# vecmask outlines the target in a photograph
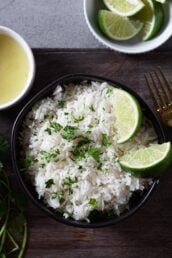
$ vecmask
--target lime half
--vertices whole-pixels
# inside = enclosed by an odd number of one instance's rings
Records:
[[[115,91],[114,107],[116,118],[116,125],[118,136],[118,143],[123,143],[127,141],[131,138],[137,133],[140,128],[142,119],[142,113],[141,108],[137,100],[131,95],[127,92],[123,90],[119,89],[114,89]]]
[[[123,17],[117,14],[113,13],[109,11],[104,10],[100,10],[98,14],[98,18],[99,26],[102,32],[107,36],[112,39],[119,40],[126,40],[131,38],[135,36],[142,29],[143,25],[140,21],[131,19],[127,17]]]
[[[164,20],[164,13],[163,9],[162,4],[157,2],[153,0],[143,0],[145,6],[142,11],[138,13],[135,17],[137,19],[144,24],[142,31],[143,33],[143,40],[147,40],[152,38],[157,35],[163,24]]]
[[[143,2],[140,0],[122,0],[124,1],[118,0],[104,0],[104,2],[106,6],[109,10],[118,14],[118,15],[125,16],[130,16],[134,15],[140,11],[144,6]]]
[[[168,143],[160,144],[153,144],[148,147],[134,151],[132,151],[128,154],[126,154],[120,158],[120,164],[123,169],[129,172],[132,172],[135,176],[142,177],[156,177],[162,174],[167,167],[171,164],[172,160],[172,147],[170,142],[166,142]]]

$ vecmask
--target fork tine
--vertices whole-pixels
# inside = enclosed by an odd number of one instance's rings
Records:
[[[145,74],[145,76],[144,74],[145,78],[148,88],[150,94],[153,100],[155,107],[157,110],[158,111],[162,110],[161,109],[161,106],[159,102],[159,99],[156,98],[154,92],[152,88],[152,85],[149,78],[148,79],[148,75]],[[150,77],[150,74],[149,75]]]
[[[163,88],[161,84],[161,81],[159,81],[159,76],[158,78],[155,72],[154,73],[154,77],[152,72],[151,74],[150,72],[150,77],[151,77],[154,88],[158,98],[159,98],[159,102],[160,106],[161,109],[165,108],[167,106],[165,98],[163,94],[161,93],[163,92],[162,88]],[[157,83],[158,81],[158,85],[157,87]]]
[[[165,95],[168,100],[168,101],[171,105],[172,101],[172,90],[171,86],[167,80],[165,76],[160,67],[159,68],[159,75],[161,78],[161,80],[164,85],[163,90],[164,88]]]

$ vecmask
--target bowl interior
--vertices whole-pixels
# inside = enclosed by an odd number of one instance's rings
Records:
[[[115,82],[102,78],[93,76],[83,75],[69,75],[58,80],[49,85],[28,102],[20,113],[16,120],[13,128],[12,137],[12,143],[11,147],[12,155],[13,166],[14,170],[18,176],[20,181],[23,186],[25,191],[32,201],[39,207],[51,216],[56,219],[64,223],[76,226],[83,227],[100,227],[116,223],[126,218],[135,212],[146,200],[151,193],[154,188],[156,184],[157,180],[155,179],[150,187],[142,192],[135,192],[130,200],[129,205],[129,210],[125,210],[120,216],[115,216],[111,213],[107,213],[93,212],[90,216],[91,223],[84,221],[76,221],[72,219],[65,219],[62,214],[46,206],[43,201],[38,199],[38,196],[34,188],[31,183],[24,175],[20,170],[20,166],[19,162],[20,158],[20,148],[19,137],[21,130],[22,124],[25,117],[35,103],[41,99],[51,95],[57,85],[62,84],[60,85],[71,83],[79,83],[84,80],[93,81],[97,81],[101,82],[106,81],[111,85],[115,87],[119,87],[124,89],[128,91],[136,97],[140,103],[143,111],[145,115],[151,120],[154,127],[157,133],[160,142],[165,141],[165,137],[163,129],[156,118],[152,112],[146,104],[140,97],[127,87],[117,82]]]
[[[103,3],[103,0],[96,0],[92,1],[88,0],[84,0],[84,12],[87,23],[89,28],[95,37],[102,43],[110,48],[111,48],[118,51],[126,53],[141,53],[149,51],[156,48],[164,43],[172,34],[172,2],[168,0],[168,4],[169,5],[165,4],[163,6],[165,17],[164,23],[158,35],[154,38],[150,40],[146,41],[142,41],[141,36],[137,36],[132,39],[125,41],[120,41],[112,40],[107,37],[102,33],[101,32],[98,25],[98,11],[101,9],[107,9]]]
[[[28,63],[28,73],[27,78],[24,84],[24,86],[18,95],[13,99],[5,103],[0,105],[0,110],[7,108],[13,105],[21,99],[28,91],[31,87],[34,79],[35,73],[35,63],[33,54],[31,49],[25,40],[16,32],[6,27],[2,26],[0,26],[0,35],[4,35],[12,39],[23,49],[27,59]]]

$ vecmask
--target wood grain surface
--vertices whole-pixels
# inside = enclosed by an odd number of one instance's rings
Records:
[[[159,184],[149,200],[135,215],[116,225],[100,229],[82,229],[64,225],[50,218],[31,203],[29,202],[28,212],[29,230],[29,237],[27,249],[25,256],[27,258],[131,258],[168,258],[172,257],[172,173],[171,168],[166,175],[161,179]],[[14,120],[24,104],[37,92],[41,89],[48,83],[60,76],[72,73],[85,73],[102,76],[124,83],[135,90],[151,105],[151,100],[148,93],[144,77],[144,73],[154,70],[157,66],[161,66],[169,81],[172,82],[172,52],[154,52],[143,55],[130,56],[128,55],[123,55],[107,50],[43,50],[35,49],[34,52],[37,68],[35,82],[32,89],[25,99],[16,106],[0,113],[0,133],[10,141],[11,130]],[[172,129],[167,130],[168,136],[172,138]],[[15,187],[20,188],[19,183],[14,183]],[[11,168],[11,163],[9,160],[9,165]]]

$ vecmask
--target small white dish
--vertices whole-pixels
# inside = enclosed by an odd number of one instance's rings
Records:
[[[30,89],[32,85],[35,75],[35,63],[32,51],[28,44],[27,43],[19,34],[12,30],[6,27],[2,26],[0,26],[0,33],[1,35],[5,35],[11,38],[17,42],[23,49],[26,54],[27,60],[28,58],[28,63],[29,67],[27,79],[22,90],[21,91],[15,98],[3,104],[0,104],[0,110],[2,110],[10,107],[17,103],[17,102],[23,98]]]
[[[104,35],[101,32],[98,25],[98,10],[103,9],[107,9],[103,3],[103,0],[84,0],[84,15],[88,26],[90,30],[97,40],[100,42],[104,45],[114,50],[124,53],[131,54],[135,54],[144,53],[152,50],[157,48],[167,41],[172,35],[172,1],[168,1],[168,3],[163,5],[165,14],[165,19],[163,27],[159,33],[156,37],[147,41],[141,41],[138,36],[130,40],[124,41],[117,41],[109,39]]]

